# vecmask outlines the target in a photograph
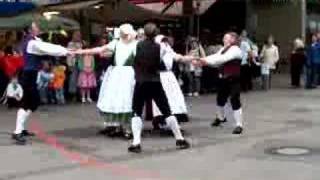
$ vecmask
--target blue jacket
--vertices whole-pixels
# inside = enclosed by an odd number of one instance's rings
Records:
[[[313,44],[308,48],[307,55],[307,66],[314,64],[320,64],[320,43],[318,42]]]

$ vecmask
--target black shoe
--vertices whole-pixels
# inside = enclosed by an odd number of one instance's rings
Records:
[[[103,129],[97,132],[98,135],[106,135],[108,133],[108,129],[106,128],[104,129]]]
[[[114,127],[105,127],[105,128],[97,132],[99,133],[96,134],[103,135],[107,135],[111,132],[115,131],[116,128]]]
[[[22,133],[23,136],[27,136],[30,137],[35,136],[35,134],[29,131],[25,130],[23,130]]]
[[[12,134],[12,139],[15,140],[17,145],[25,145],[27,141],[26,140],[22,134]]]
[[[134,153],[141,153],[142,149],[141,150],[141,145],[140,144],[138,145],[131,145],[128,149],[129,152]]]
[[[177,149],[186,149],[190,148],[190,144],[185,140],[177,140],[176,143]]]
[[[219,120],[221,119],[216,118],[212,124],[210,125],[214,127],[220,126],[221,122],[222,123],[228,122],[227,121],[226,117],[224,120]]]
[[[239,126],[238,126],[233,130],[232,134],[242,134],[243,130],[243,128]]]

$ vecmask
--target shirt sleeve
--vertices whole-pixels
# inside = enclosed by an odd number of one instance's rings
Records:
[[[274,53],[275,59],[275,63],[277,63],[279,61],[280,57],[279,56],[279,52],[278,47],[275,47],[275,53],[274,51],[275,55]]]
[[[117,41],[115,40],[113,41],[112,41],[105,46],[106,49],[113,52],[114,50],[115,52]]]
[[[218,66],[223,64],[234,59],[241,59],[242,57],[242,53],[239,47],[233,46],[223,54],[221,54],[221,50],[217,53],[213,55],[206,57],[205,59],[210,66]]]
[[[65,48],[61,46],[36,40],[31,40],[28,44],[27,48],[27,52],[31,54],[37,55],[41,55],[58,56],[66,56],[68,52],[69,51]]]

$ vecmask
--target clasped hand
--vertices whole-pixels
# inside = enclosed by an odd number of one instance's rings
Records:
[[[191,63],[195,66],[199,67],[204,66],[206,66],[208,64],[206,60],[204,59],[206,58],[195,58],[197,59],[193,59]]]

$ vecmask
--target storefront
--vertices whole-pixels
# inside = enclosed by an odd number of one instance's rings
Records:
[[[306,37],[306,0],[251,0],[248,4],[247,19],[247,24],[246,28],[249,32],[249,34],[253,34],[256,38],[261,43],[265,41],[269,35],[273,35],[277,43],[280,48],[280,54],[283,59],[287,60],[290,53],[292,49],[292,44],[294,39],[298,37],[302,38]]]

